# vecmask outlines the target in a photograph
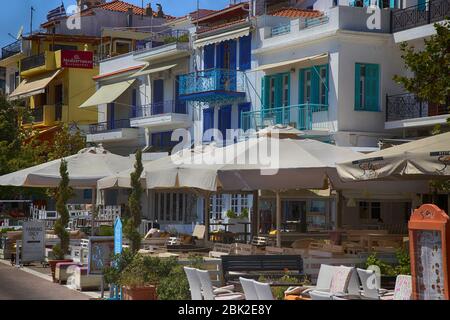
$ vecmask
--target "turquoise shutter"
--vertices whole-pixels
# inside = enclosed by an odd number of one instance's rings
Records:
[[[262,79],[262,90],[261,94],[262,104],[262,109],[268,109],[270,106],[269,98],[270,92],[270,77],[266,76],[265,75]]]
[[[311,103],[314,104],[318,104],[320,99],[319,100],[320,89],[319,91],[320,79],[320,68],[317,66],[315,66],[311,68]]]
[[[364,3],[364,7],[369,7],[370,5],[370,0],[364,0],[363,3]]]
[[[273,107],[281,107],[282,105],[283,84],[283,78],[282,74],[279,74],[275,76],[275,106]]]
[[[378,111],[379,109],[379,70],[379,65],[375,64],[367,64],[366,67],[366,76],[365,78],[366,94],[365,98],[366,102],[366,110],[371,111]]]
[[[299,72],[299,103],[300,105],[305,103],[304,82],[305,84],[305,69],[301,69]]]
[[[325,105],[328,105],[329,91],[329,64],[326,64],[324,67],[326,71],[326,76],[325,83],[326,87],[325,100]]]
[[[356,63],[355,66],[355,90],[354,94],[355,102],[355,110],[361,110],[360,91],[361,90],[360,85],[360,64]]]
[[[395,0],[390,0],[390,8],[395,8]]]

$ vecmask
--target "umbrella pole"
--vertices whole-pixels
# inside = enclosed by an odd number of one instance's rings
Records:
[[[276,192],[276,231],[277,229],[276,236],[276,243],[277,247],[281,248],[281,215],[282,217],[281,210],[281,199],[280,192],[278,189]]]
[[[206,192],[205,194],[204,192],[205,202],[204,218],[205,230],[205,238],[206,242],[209,242],[210,238],[209,236],[210,234],[210,200],[211,194],[210,192]]]
[[[97,195],[96,188],[92,188],[92,203],[91,220],[91,236],[94,236],[94,230],[95,216],[94,218],[95,213],[96,199]]]
[[[254,191],[253,194],[253,215],[251,216],[252,230],[252,237],[255,236],[259,236],[260,217],[259,212],[259,202],[258,204],[259,198],[259,193],[258,191]]]

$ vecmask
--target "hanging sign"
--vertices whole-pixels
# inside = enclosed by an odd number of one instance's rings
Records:
[[[94,65],[94,55],[92,51],[85,51],[65,50],[61,50],[61,66],[64,68],[76,68],[89,69],[93,69]]]
[[[40,221],[27,221],[23,223],[22,242],[22,256],[21,261],[25,263],[29,262],[40,261],[45,261],[45,233],[46,235],[45,223]]]
[[[442,210],[436,206],[431,204],[425,204],[415,210],[411,217],[408,225],[409,229],[410,249],[413,295],[414,300],[449,300],[449,258],[447,251],[450,244],[450,225],[449,216]]]

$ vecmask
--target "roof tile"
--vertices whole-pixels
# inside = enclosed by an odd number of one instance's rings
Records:
[[[318,17],[323,16],[323,12],[316,10],[304,9],[294,8],[284,7],[286,8],[281,8],[269,13],[269,15],[274,16],[284,17],[291,18],[301,18],[299,17],[308,18],[314,18]]]

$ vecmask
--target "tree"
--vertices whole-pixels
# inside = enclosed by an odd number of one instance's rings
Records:
[[[65,160],[61,160],[60,170],[61,180],[57,189],[57,198],[56,209],[59,215],[59,217],[55,224],[54,229],[56,234],[60,240],[60,244],[54,245],[53,252],[56,258],[60,260],[64,258],[65,254],[69,254],[69,240],[70,242],[69,234],[66,230],[69,220],[69,213],[67,207],[67,202],[73,195],[73,191],[69,184],[70,181],[67,169],[67,163]]]
[[[141,223],[141,198],[143,191],[140,179],[143,171],[142,158],[142,151],[139,150],[136,154],[136,161],[134,167],[135,171],[130,174],[131,180],[131,186],[132,190],[128,202],[129,212],[130,216],[126,218],[124,229],[124,233],[131,243],[131,251],[135,253],[140,250],[141,237],[138,229]]]
[[[67,124],[64,124],[59,132],[56,133],[54,141],[49,147],[48,152],[48,160],[53,160],[62,158],[70,156],[75,154],[82,149],[86,147],[86,141],[85,137],[81,133],[78,128],[73,134],[68,128]]]
[[[436,104],[442,105],[446,104],[448,106],[450,98],[450,20],[447,19],[443,24],[434,24],[437,33],[424,41],[425,45],[423,51],[416,51],[414,46],[410,46],[406,43],[401,44],[402,57],[405,63],[407,69],[414,73],[411,77],[395,75],[393,80],[402,85],[409,92],[414,93],[421,99]]]

